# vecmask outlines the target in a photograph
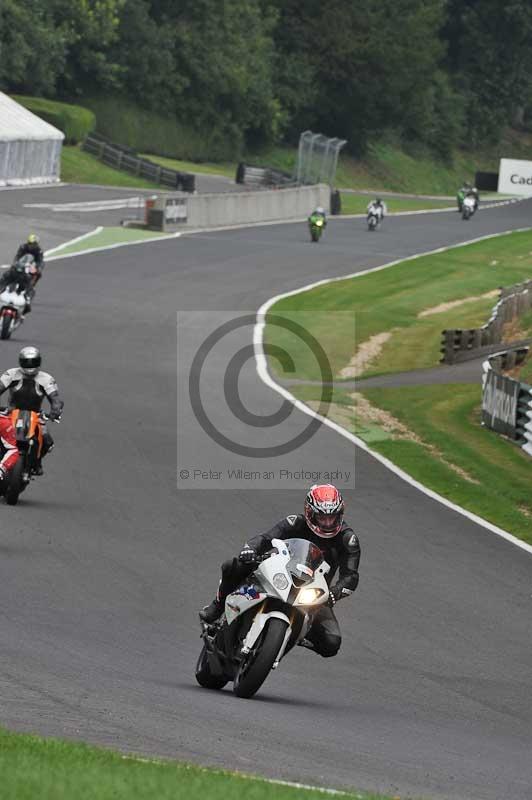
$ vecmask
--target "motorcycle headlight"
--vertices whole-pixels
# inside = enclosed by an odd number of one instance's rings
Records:
[[[320,227],[323,226],[323,220],[317,220],[315,224]]]
[[[300,590],[297,600],[297,603],[301,605],[308,605],[312,604],[323,594],[322,590],[310,588]]]
[[[284,590],[288,587],[289,583],[287,577],[282,573],[276,573],[273,577],[272,582],[275,588],[279,590]]]

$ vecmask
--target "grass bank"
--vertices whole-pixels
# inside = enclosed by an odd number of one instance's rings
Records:
[[[451,201],[445,200],[433,200],[423,199],[386,197],[384,199],[389,213],[405,212],[412,211],[449,208],[454,207]],[[349,193],[341,193],[342,210],[342,214],[346,215],[353,214],[364,214],[372,197],[367,195],[360,195]]]
[[[365,157],[358,160],[342,151],[339,160],[335,183],[338,188],[362,189],[437,195],[454,195],[465,180],[473,181],[477,170],[498,172],[500,157],[529,159],[532,146],[532,135],[509,131],[498,146],[474,152],[456,150],[451,161],[447,163],[437,159],[428,150],[420,149],[409,151],[397,143],[383,143],[371,145]],[[246,153],[241,158],[247,163],[259,166],[270,166],[292,174],[296,170],[297,148],[277,145],[257,153]],[[182,165],[175,168],[198,172],[205,166],[208,171],[235,177],[236,161],[218,163],[212,158],[203,162],[183,161],[173,162]]]
[[[154,183],[149,182],[122,171],[116,170],[104,164],[90,154],[81,150],[78,146],[64,146],[62,150],[61,163],[61,180],[68,183],[75,183],[120,186],[136,188],[152,188],[160,191],[161,187]]]
[[[532,231],[506,235],[412,260],[407,260],[391,268],[356,278],[333,282],[279,301],[270,311],[298,320],[325,346],[335,379],[354,377],[344,374],[362,346],[371,345],[371,357],[364,361],[356,374],[367,376],[435,366],[439,363],[442,330],[447,327],[475,327],[485,322],[496,300],[493,294],[501,285],[509,285],[532,276]],[[306,380],[319,380],[319,367],[303,341],[292,341],[289,334],[281,328],[268,326],[265,341],[289,348],[296,359],[296,372],[290,376]],[[394,333],[378,344],[376,338]]]
[[[126,800],[174,800],[179,797],[188,800],[239,800],[243,797],[255,800],[316,800],[324,797],[323,793],[270,784],[262,780],[233,773],[204,769],[176,762],[152,761],[124,757],[120,754],[85,745],[12,733],[0,729],[0,768],[2,797],[29,800],[37,797],[41,800]],[[383,796],[363,793],[344,794],[345,800],[385,800]]]
[[[353,391],[336,390],[328,414],[331,419],[367,442],[372,449],[386,457],[421,483],[457,504],[499,526],[532,545],[532,500],[530,491],[532,461],[521,449],[480,425],[480,378],[478,383],[407,387]],[[300,399],[316,410],[321,390],[315,386],[300,386],[290,390]]]

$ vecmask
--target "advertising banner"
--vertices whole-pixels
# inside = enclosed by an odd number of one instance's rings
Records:
[[[509,159],[500,159],[500,166],[498,184],[498,192],[506,194],[512,194],[526,196],[532,196],[532,161]]]
[[[498,374],[491,369],[487,373],[483,390],[482,405],[482,422],[488,427],[513,439],[518,438],[516,429],[519,388],[520,384],[516,381]]]

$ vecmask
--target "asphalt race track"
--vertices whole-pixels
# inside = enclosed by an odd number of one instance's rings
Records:
[[[528,554],[419,493],[363,451],[356,451],[356,489],[345,488],[349,518],[360,533],[363,548],[360,589],[338,609],[344,640],[338,658],[325,661],[303,650],[291,654],[252,701],[237,700],[229,689],[218,693],[199,689],[193,675],[200,644],[196,610],[213,596],[220,562],[251,534],[302,508],[304,484],[285,482],[286,491],[254,481],[230,490],[213,488],[216,482],[188,491],[176,489],[176,464],[209,468],[221,455],[185,409],[176,450],[177,374],[184,387],[198,332],[219,311],[252,312],[273,295],[319,279],[354,272],[407,255],[489,233],[531,225],[532,201],[483,211],[466,225],[455,212],[390,218],[376,234],[366,233],[364,220],[332,221],[320,246],[310,245],[304,224],[268,226],[204,234],[52,262],[47,269],[31,316],[12,341],[2,343],[2,369],[14,365],[20,346],[34,342],[43,348],[44,364],[57,378],[67,403],[63,423],[52,430],[58,446],[45,465],[45,476],[32,484],[17,508],[0,507],[0,722],[8,728],[77,738],[129,751],[173,757],[285,779],[454,800],[491,800],[532,798],[532,559]],[[328,428],[322,428],[290,459],[310,470],[353,467],[354,446]],[[221,427],[246,439],[244,427],[224,418],[220,361],[206,362],[201,384]],[[279,409],[281,398],[263,385],[249,363],[241,375],[241,393],[257,415]],[[296,410],[282,423],[280,437],[299,431],[309,419]],[[181,355],[176,368],[176,314],[178,310]],[[248,343],[251,331],[240,334],[240,345]],[[257,445],[257,430],[248,439]]]

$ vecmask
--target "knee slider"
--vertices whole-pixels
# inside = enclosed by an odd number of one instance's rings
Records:
[[[325,635],[320,643],[319,650],[318,649],[319,654],[326,658],[335,656],[339,650],[341,645],[341,637],[332,635]]]

